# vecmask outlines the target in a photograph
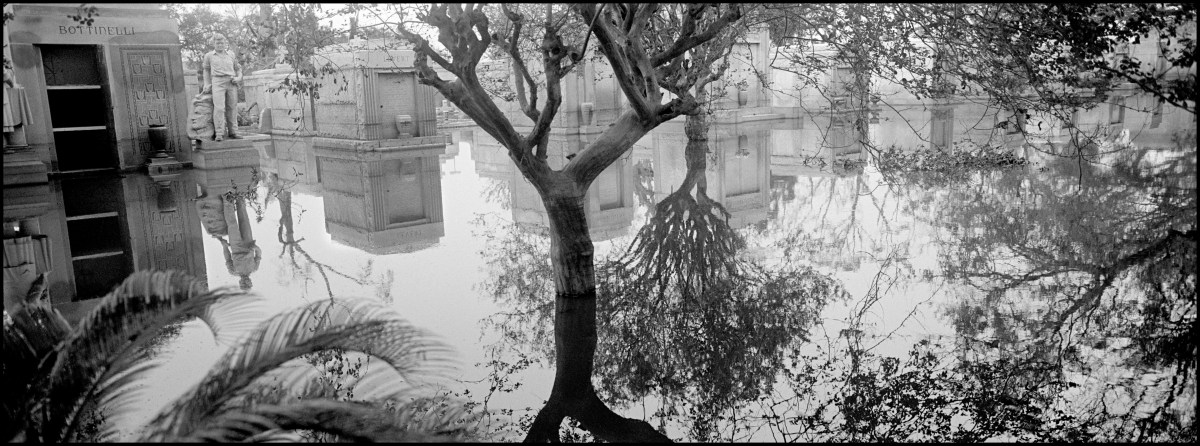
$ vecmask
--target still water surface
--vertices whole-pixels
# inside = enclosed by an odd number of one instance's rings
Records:
[[[1091,416],[1107,405],[1108,430],[1120,430],[1126,413],[1152,413],[1160,405],[1194,418],[1195,328],[1195,135],[1179,150],[1149,150],[1133,145],[1094,164],[1029,151],[1029,166],[947,173],[881,173],[872,164],[833,167],[824,155],[804,149],[806,124],[794,119],[715,125],[708,193],[730,210],[730,224],[746,242],[737,257],[754,268],[756,280],[783,285],[791,294],[764,286],[705,297],[704,305],[650,305],[635,297],[611,298],[609,315],[601,317],[596,383],[603,399],[624,407],[624,414],[665,427],[673,438],[707,440],[879,439],[838,424],[828,406],[859,409],[851,415],[886,427],[903,425],[877,412],[897,411],[900,372],[949,372],[956,361],[990,364],[998,378],[963,372],[926,387],[923,396],[970,394],[992,400],[1021,393],[993,391],[999,387],[1042,389],[1036,406]],[[322,184],[305,177],[296,166],[264,153],[260,161],[218,172],[191,170],[176,179],[199,218],[204,262],[209,287],[249,287],[277,310],[332,296],[379,298],[456,350],[459,368],[445,381],[445,390],[486,404],[495,414],[495,439],[519,439],[523,433],[510,424],[540,408],[553,381],[552,286],[548,286],[544,213],[531,186],[517,175],[494,141],[478,128],[454,128],[448,154],[397,163],[402,174],[386,189],[407,198],[382,216],[413,230],[383,241],[356,235],[349,209],[369,199],[330,192],[330,173]],[[682,178],[682,130],[668,124],[645,138],[594,185],[591,223],[599,262],[619,258],[651,215],[651,205],[669,194]],[[152,372],[141,409],[123,421],[135,426],[195,382],[223,351],[206,328],[190,323],[160,356],[164,366]],[[233,184],[248,184],[257,175],[256,192],[238,203],[214,201]],[[969,429],[979,418],[945,416],[952,429]],[[911,398],[903,405],[914,411],[935,412],[934,403]],[[842,152],[840,159],[868,160],[862,150]],[[918,361],[909,351],[933,352],[934,363]],[[439,200],[442,222],[428,212]]]

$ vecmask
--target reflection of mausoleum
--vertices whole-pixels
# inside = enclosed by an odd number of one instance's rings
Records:
[[[440,139],[413,138],[366,141],[326,138],[314,138],[315,153],[319,163],[324,202],[326,230],[335,240],[374,254],[383,254],[415,251],[435,244],[444,234],[439,155],[444,154],[446,144]]]
[[[766,205],[770,194],[768,165],[769,160],[770,128],[793,121],[774,119],[726,123],[718,122],[711,125],[708,142],[710,150],[706,175],[708,197],[722,204],[731,215],[730,226],[737,229],[766,219]],[[657,201],[673,192],[683,181],[686,176],[686,164],[683,153],[688,140],[684,132],[682,118],[661,125],[645,137],[639,144],[649,145],[653,148],[655,196]]]
[[[634,208],[633,185],[633,164],[628,153],[603,171],[590,186],[585,196],[586,217],[590,234],[594,240],[605,240],[625,234],[632,222]],[[463,131],[461,135],[469,135],[470,151],[478,173],[481,177],[492,178],[504,181],[509,185],[509,197],[513,219],[516,224],[545,228],[549,228],[549,218],[539,194],[533,186],[513,165],[507,154],[507,150],[484,131],[477,129],[470,131]],[[559,168],[564,165],[567,157],[582,149],[600,133],[584,133],[585,128],[565,128],[551,132],[548,153],[551,165]]]
[[[142,175],[76,178],[50,184],[9,187],[4,189],[5,288],[13,287],[20,296],[19,288],[27,289],[35,273],[46,272],[51,299],[70,321],[76,319],[96,302],[93,298],[102,296],[133,271],[147,269],[176,269],[203,278],[206,274],[199,219],[187,193],[196,188],[192,172],[185,171],[176,175],[151,177]]]

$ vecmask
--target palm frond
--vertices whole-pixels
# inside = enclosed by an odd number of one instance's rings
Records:
[[[48,375],[49,368],[54,362],[56,347],[70,336],[71,326],[45,299],[33,298],[19,305],[12,314],[4,313],[3,370],[0,377],[3,381],[3,417],[0,421],[0,439],[11,441],[23,431],[30,421],[34,391],[38,378]]]
[[[242,411],[227,411],[183,441],[243,441],[278,430],[309,430],[335,435],[341,439],[358,442],[419,442],[452,441],[462,439],[470,422],[467,412],[461,405],[431,403],[422,399],[390,410],[379,404],[328,400],[297,401],[284,405],[261,405]]]
[[[48,274],[44,272],[39,274],[37,278],[32,283],[24,301],[25,303],[42,302],[48,302],[49,295],[47,285],[47,280]]]
[[[380,394],[395,394],[403,389],[402,385],[441,364],[448,350],[444,346],[430,342],[428,335],[402,320],[391,310],[378,303],[369,301],[348,301],[330,299],[314,303],[273,316],[231,349],[217,362],[218,366],[174,405],[160,413],[152,423],[156,427],[148,435],[153,439],[190,437],[214,418],[254,382],[269,375],[289,385],[304,382],[313,376],[299,367],[284,368],[293,374],[279,377],[277,369],[305,354],[334,349],[364,353],[382,360],[402,378],[391,380],[391,389]]]
[[[62,441],[71,439],[83,415],[94,409],[97,401],[112,401],[109,395],[121,392],[126,385],[148,368],[134,366],[146,358],[142,347],[152,339],[171,321],[186,315],[201,316],[216,302],[227,300],[225,313],[246,306],[249,298],[227,299],[241,293],[221,290],[213,292],[206,290],[202,282],[179,272],[142,272],[134,273],[101,300],[95,308],[81,320],[71,336],[58,348],[60,352],[40,394],[34,396],[35,406],[34,411],[42,441]]]
[[[9,316],[11,320],[12,326],[8,325],[10,320],[6,318],[5,325],[6,336],[11,335],[18,336],[25,341],[22,343],[35,357],[40,358],[52,351],[55,346],[69,337],[72,330],[69,322],[45,300],[35,298],[22,303]],[[13,329],[14,333],[9,333],[9,328]]]

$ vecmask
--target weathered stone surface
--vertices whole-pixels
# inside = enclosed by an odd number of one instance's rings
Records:
[[[194,140],[212,140],[215,135],[215,128],[213,124],[213,113],[214,107],[211,93],[200,93],[193,97],[191,111],[188,123],[188,138]]]

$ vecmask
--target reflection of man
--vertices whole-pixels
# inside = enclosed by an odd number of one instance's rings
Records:
[[[233,51],[227,51],[228,41],[222,34],[214,33],[213,42],[215,49],[204,56],[202,66],[204,85],[201,93],[211,93],[213,97],[213,119],[215,131],[214,141],[221,141],[226,132],[231,139],[241,138],[237,133],[237,86],[242,80],[242,72]]]
[[[222,236],[228,234],[228,227],[225,220],[223,200],[219,194],[214,196],[209,194],[202,187],[201,193],[195,200],[195,202],[199,217],[203,227],[208,234],[214,237]]]
[[[251,223],[247,213],[245,199],[238,196],[234,201],[225,200],[224,207],[224,215],[228,230],[229,242],[221,239],[227,269],[232,274],[240,277],[239,286],[244,290],[250,289],[252,285],[250,274],[256,271],[259,267],[261,256],[261,249],[257,246],[252,233]]]

